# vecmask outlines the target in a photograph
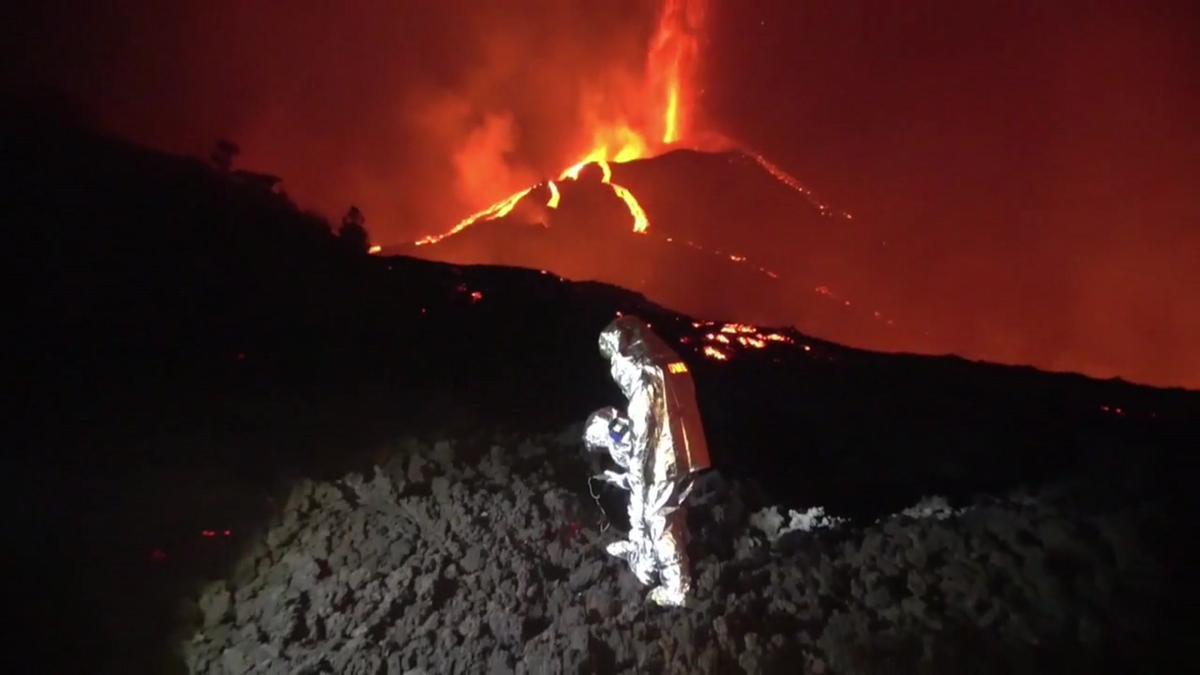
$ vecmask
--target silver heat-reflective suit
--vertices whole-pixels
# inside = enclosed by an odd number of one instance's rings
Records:
[[[647,598],[658,605],[683,606],[692,586],[686,550],[686,516],[683,505],[695,473],[711,466],[693,385],[687,366],[641,319],[624,315],[611,323],[600,333],[600,354],[609,359],[612,376],[629,402],[625,416],[611,406],[592,413],[585,427],[585,443],[592,451],[607,450],[622,472],[608,470],[596,477],[629,491],[630,532],[627,539],[608,545],[607,552],[627,561],[638,580],[647,585],[658,582]]]

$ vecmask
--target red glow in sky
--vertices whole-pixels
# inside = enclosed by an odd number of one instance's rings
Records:
[[[710,1],[689,127],[712,130],[754,147],[888,244],[889,258],[851,263],[899,315],[932,329],[938,338],[921,349],[1155,383],[1200,386],[1200,209],[1193,190],[1200,175],[1200,49],[1194,37],[1200,10],[1190,2],[865,2],[814,3]],[[215,138],[230,137],[244,149],[239,164],[284,176],[284,187],[297,201],[336,218],[352,203],[363,206],[374,241],[386,244],[445,230],[471,211],[562,171],[564,157],[589,143],[580,120],[608,110],[645,72],[646,47],[654,35],[659,2],[517,3],[494,9],[482,3],[259,3],[187,0],[173,3],[129,2],[116,9],[75,1],[29,11],[0,70],[4,84],[53,86],[86,105],[107,128],[155,147],[205,156]]]

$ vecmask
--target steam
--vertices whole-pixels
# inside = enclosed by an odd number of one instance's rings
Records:
[[[482,122],[468,132],[460,147],[453,154],[453,161],[456,172],[456,183],[457,193],[462,199],[473,203],[489,199],[497,190],[506,191],[510,188],[535,182],[537,176],[533,169],[513,161],[513,152],[517,147],[514,119],[511,113],[487,114]]]

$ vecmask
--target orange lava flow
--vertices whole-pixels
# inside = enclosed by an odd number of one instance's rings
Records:
[[[624,201],[634,220],[633,228],[633,232],[641,234],[645,233],[649,226],[648,218],[634,195],[627,189],[621,186],[613,184],[611,186],[617,196]]]
[[[690,111],[691,78],[696,69],[699,53],[699,30],[703,26],[706,8],[704,2],[695,0],[665,0],[659,16],[659,23],[648,54],[648,78],[659,97],[662,125],[660,137],[663,144],[675,143],[687,137],[687,115]]]
[[[495,203],[483,210],[469,216],[458,223],[451,230],[439,235],[430,235],[416,241],[415,244],[419,246],[423,245],[434,244],[465,229],[480,220],[494,220],[503,217],[513,210],[518,202],[532,190],[532,186]]]
[[[751,325],[735,323],[730,323],[721,327],[720,330],[723,333],[757,333],[757,328]]]
[[[647,48],[646,69],[640,85],[621,97],[619,109],[609,116],[602,113],[586,118],[583,137],[590,139],[590,148],[582,153],[582,158],[561,172],[558,181],[577,179],[584,166],[595,162],[603,172],[603,183],[610,185],[615,195],[624,202],[633,221],[633,233],[647,233],[650,223],[647,214],[635,196],[628,188],[611,182],[612,172],[610,162],[621,163],[658,155],[670,146],[687,141],[693,100],[694,78],[698,63],[700,34],[706,13],[706,0],[663,0],[656,28]],[[461,221],[445,234],[427,236],[417,241],[417,245],[432,244],[462,231],[477,222],[497,219],[507,215],[532,187],[501,200]],[[551,180],[548,184],[551,195],[545,206],[557,209],[561,199],[558,186]]]
[[[726,323],[719,326],[715,332],[706,332],[702,338],[705,343],[701,352],[708,358],[719,361],[728,361],[736,353],[735,346],[750,349],[765,349],[769,343],[786,344],[795,344],[795,339],[779,333],[762,333],[756,326],[740,323]],[[701,323],[693,322],[693,327],[709,329],[717,324],[711,322]],[[805,351],[812,351],[806,344]]]
[[[831,208],[826,204],[820,201],[812,191],[803,185],[790,174],[761,155],[755,152],[745,151],[748,156],[755,160],[757,164],[777,180],[802,195],[823,215],[828,216],[832,214]],[[848,220],[854,219],[851,214],[844,212],[838,212],[840,216]]]
[[[602,172],[601,182],[610,186],[616,196],[624,202],[633,220],[633,232],[641,234],[647,232],[649,225],[649,220],[643,208],[630,190],[622,186],[611,182],[612,174],[612,169],[608,161],[602,158],[591,160],[587,159],[569,167],[560,174],[560,180],[577,180],[580,173],[584,167],[591,163],[597,164]],[[554,192],[557,196],[557,188],[555,187]]]

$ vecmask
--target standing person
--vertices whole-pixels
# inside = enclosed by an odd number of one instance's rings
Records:
[[[683,505],[694,474],[711,466],[691,378],[686,363],[637,317],[623,316],[610,323],[601,333],[599,342],[601,354],[610,361],[610,373],[629,402],[625,416],[612,407],[591,414],[585,428],[585,442],[591,450],[606,450],[626,473],[607,471],[598,477],[630,491],[629,508],[630,531],[627,539],[609,544],[606,552],[626,560],[642,584],[659,583],[649,594],[649,600],[659,605],[682,606],[692,586],[686,550],[686,513]]]

